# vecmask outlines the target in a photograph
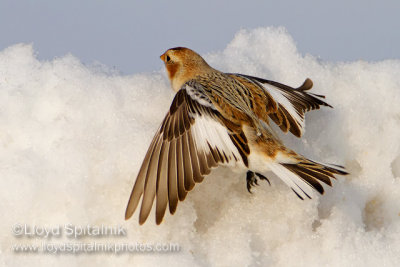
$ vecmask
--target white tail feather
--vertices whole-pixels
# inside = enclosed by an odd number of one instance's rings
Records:
[[[298,194],[298,196],[304,199],[306,198],[310,198],[312,197],[314,193],[313,188],[309,185],[300,177],[283,166],[281,164],[277,163],[270,163],[269,166],[270,170],[276,175],[283,181]]]

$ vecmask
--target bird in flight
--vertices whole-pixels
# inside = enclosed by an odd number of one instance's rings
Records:
[[[125,215],[126,220],[132,216],[142,198],[138,223],[143,224],[148,217],[155,199],[155,216],[157,225],[161,223],[168,205],[171,214],[175,213],[179,201],[183,201],[189,191],[215,168],[220,165],[236,166],[247,171],[246,178],[248,191],[257,182],[257,178],[269,181],[265,173],[271,171],[286,183],[300,199],[311,198],[313,189],[323,194],[324,190],[321,182],[331,186],[331,179],[336,174],[343,175],[347,174],[343,166],[319,163],[303,157],[285,146],[270,127],[271,120],[284,132],[289,132],[300,138],[304,130],[304,113],[325,106],[332,107],[321,99],[325,97],[307,92],[314,85],[309,78],[299,87],[295,88],[276,82],[243,74],[231,73],[224,73],[213,68],[198,54],[190,49],[182,47],[168,49],[160,58],[164,63],[173,89],[177,92],[172,102],[171,106],[154,137],[146,154],[130,196]]]

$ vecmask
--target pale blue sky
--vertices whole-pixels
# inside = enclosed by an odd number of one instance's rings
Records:
[[[33,43],[40,59],[49,59],[71,53],[87,64],[97,60],[126,74],[153,71],[162,67],[158,57],[168,48],[175,46],[187,46],[201,53],[222,50],[230,41],[236,32],[242,28],[252,28],[268,26],[284,26],[293,37],[301,53],[309,53],[324,60],[347,61],[360,59],[369,60],[378,60],[392,58],[400,58],[400,1],[341,0],[329,1],[306,0],[302,1],[245,1],[241,0],[221,1],[204,0],[200,1],[177,0],[161,1],[132,1],[70,0],[66,1],[36,0],[0,0],[0,49],[19,42]]]

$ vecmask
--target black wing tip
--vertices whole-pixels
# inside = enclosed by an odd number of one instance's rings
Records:
[[[307,92],[304,92],[309,90],[313,87],[313,83],[310,78],[306,78],[302,85],[301,86],[297,88],[293,88],[284,84],[277,82],[260,78],[258,77],[251,76],[247,75],[239,74],[238,75],[246,77],[250,79],[253,79],[261,83],[266,83],[275,86],[284,90],[294,90],[311,97],[316,101],[317,106],[323,105],[328,107],[333,108],[331,105],[322,100],[317,98],[321,98],[325,99],[325,96]]]

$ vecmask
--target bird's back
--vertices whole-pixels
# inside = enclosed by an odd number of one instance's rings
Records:
[[[252,87],[248,84],[244,83],[228,74],[220,72],[214,72],[212,73],[196,77],[196,82],[200,84],[204,90],[204,91],[216,108],[225,118],[239,124],[251,124],[258,125],[258,120],[262,118],[262,114],[266,114],[268,102],[265,98],[261,88]]]

